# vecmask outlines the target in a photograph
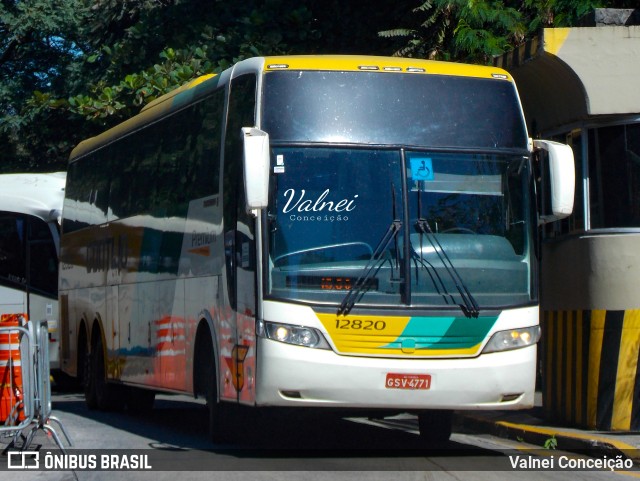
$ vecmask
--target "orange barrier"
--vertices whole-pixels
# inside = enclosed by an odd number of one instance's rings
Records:
[[[0,333],[0,424],[13,425],[25,419],[23,396],[23,390],[22,367],[20,349],[20,332]],[[1,314],[0,319],[0,327],[23,327],[27,319],[26,314]]]

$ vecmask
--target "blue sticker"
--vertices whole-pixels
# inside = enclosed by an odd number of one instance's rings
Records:
[[[432,163],[432,159],[424,157],[413,157],[410,159],[412,179],[416,181],[429,181],[434,180],[434,175]]]

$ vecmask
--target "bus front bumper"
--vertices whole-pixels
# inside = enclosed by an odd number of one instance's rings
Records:
[[[258,406],[294,406],[406,410],[437,409],[469,410],[482,409],[523,409],[532,407],[534,402],[536,353],[536,345],[515,350],[481,355],[474,358],[444,359],[407,359],[343,356],[329,350],[314,349],[290,345],[263,338],[258,338],[257,354],[256,399]],[[395,378],[409,378],[413,375],[421,375],[420,379],[428,379],[428,383],[420,383],[421,389],[387,387],[389,373]]]

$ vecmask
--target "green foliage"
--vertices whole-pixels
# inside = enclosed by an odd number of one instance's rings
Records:
[[[211,8],[210,2],[201,1],[131,2],[131,10],[126,14],[114,8],[119,3],[114,0],[102,0],[91,6],[92,34],[99,33],[100,42],[96,42],[96,50],[86,57],[86,63],[101,73],[80,93],[69,98],[67,105],[69,111],[81,115],[90,121],[105,127],[132,115],[147,103],[201,75],[220,71],[237,61],[251,56],[286,53],[292,50],[291,45],[299,45],[318,34],[313,29],[305,28],[311,20],[311,14],[305,6],[294,5],[284,0],[267,0],[260,9],[256,3],[216,2],[218,8]],[[141,71],[137,65],[151,65]],[[103,9],[110,14],[102,15]]]
[[[70,149],[82,139],[95,134],[135,114],[147,103],[200,75],[220,71],[241,59],[258,55],[311,53],[388,54],[428,58],[482,62],[521,43],[540,26],[573,24],[577,18],[602,2],[595,0],[409,0],[307,0],[301,3],[290,0],[74,0],[0,0],[0,143],[0,170],[64,170]],[[627,0],[618,0],[615,6],[626,6]]]
[[[610,7],[624,7],[628,2],[623,1],[585,0],[423,0],[412,9],[412,14],[405,27],[380,31],[379,35],[386,38],[403,39],[404,43],[395,53],[396,55],[421,57],[434,59],[464,61],[478,63],[490,63],[493,56],[499,55],[520,45],[537,33],[540,28],[554,26],[561,27],[575,25],[581,17],[593,10],[606,4]]]
[[[528,11],[529,15],[529,23],[528,28],[530,32],[535,32],[542,28],[551,26],[560,27],[564,27],[575,25],[579,19],[590,12],[595,8],[600,7],[604,7],[608,3],[613,3],[600,0],[524,0],[524,5]]]
[[[125,76],[123,80],[112,86],[106,85],[106,81],[101,81],[91,86],[89,94],[79,94],[69,98],[67,102],[61,99],[51,100],[51,108],[66,106],[72,112],[81,115],[89,121],[103,119],[118,114],[119,118],[128,117],[136,113],[141,106],[199,76],[225,67],[226,65],[214,66],[207,56],[207,45],[200,47],[196,47],[193,51],[168,48],[160,53],[161,62],[156,64],[141,72],[132,73]],[[89,62],[96,61],[89,58]]]
[[[24,170],[40,165],[47,169],[64,169],[71,148],[82,139],[95,134],[136,113],[143,106],[157,97],[202,74],[220,71],[237,61],[250,56],[316,52],[377,53],[376,44],[387,44],[375,34],[387,20],[392,7],[384,4],[363,16],[362,11],[372,5],[370,1],[311,0],[306,2],[286,0],[78,0],[0,0],[0,139],[5,145],[0,154],[0,170]],[[358,26],[347,28],[352,23]]]
[[[75,0],[34,0],[28,1],[0,0],[0,137],[3,147],[0,151],[0,169],[5,170],[54,169],[61,165],[55,163],[61,152],[68,152],[68,145],[60,137],[57,125],[66,125],[74,129],[73,123],[68,122],[56,112],[49,111],[49,103],[45,95],[56,97],[64,95],[68,82],[67,78],[73,70],[72,66],[82,54],[83,45],[76,32],[83,18],[75,7]],[[48,92],[36,96],[35,92]]]
[[[386,37],[404,37],[408,42],[394,54],[402,56],[417,56],[433,59],[488,63],[492,56],[500,54],[507,50],[513,42],[521,41],[525,36],[525,29],[522,23],[520,12],[501,0],[426,0],[413,9],[414,17],[414,25],[410,28],[381,31],[380,35]]]
[[[519,12],[513,8],[507,7],[500,2],[470,1],[461,7],[458,23],[454,31],[456,52],[466,56],[470,59],[487,61],[496,55],[500,55],[509,49],[512,40],[521,41],[524,37],[524,28],[520,21]]]
[[[388,38],[400,37],[406,39],[406,44],[397,50],[393,55],[434,59],[449,59],[448,49],[452,44],[451,12],[445,2],[431,1],[427,0],[411,10],[413,15],[410,20],[412,24],[410,28],[396,28],[379,32],[380,36]],[[437,5],[442,2],[443,6]]]
[[[545,450],[546,449],[553,450],[557,448],[558,444],[558,442],[555,436],[556,435],[553,435],[545,441],[543,446]]]

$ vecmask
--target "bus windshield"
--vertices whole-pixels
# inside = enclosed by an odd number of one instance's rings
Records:
[[[529,179],[528,162],[524,156],[433,152],[412,150],[309,147],[282,147],[274,149],[272,197],[268,211],[269,294],[281,298],[323,303],[340,303],[368,264],[373,264],[372,274],[366,282],[362,305],[456,306],[461,304],[455,281],[449,272],[449,260],[481,308],[520,305],[531,302],[531,215],[528,194]],[[401,226],[396,235],[385,236],[394,222]]]

